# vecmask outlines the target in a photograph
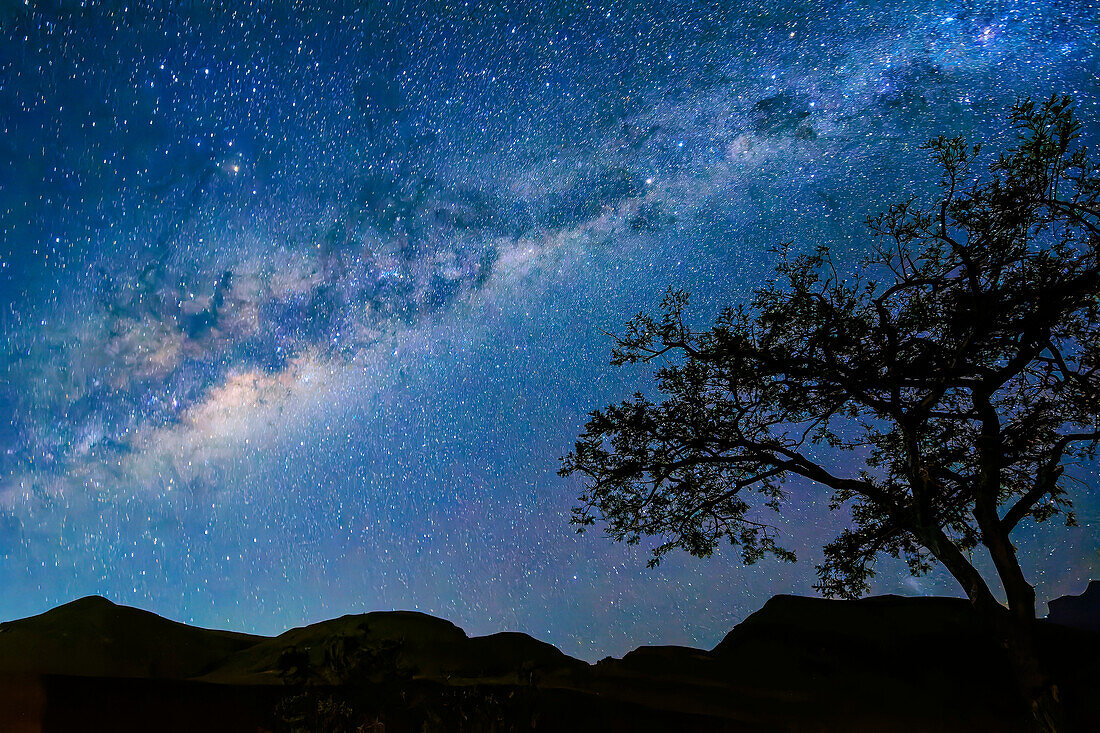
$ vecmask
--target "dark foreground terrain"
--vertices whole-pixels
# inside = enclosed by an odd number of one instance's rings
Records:
[[[884,596],[848,602],[778,595],[733,630],[711,651],[677,647],[642,647],[621,658],[588,665],[524,634],[507,633],[471,638],[450,622],[413,612],[382,612],[346,617],[292,630],[273,638],[194,628],[96,597],[84,598],[35,617],[0,624],[0,731],[529,731],[928,731],[1023,730],[1002,654],[984,639],[964,600]],[[1081,730],[1100,730],[1100,634],[1042,621],[1040,631],[1048,664],[1057,674],[1065,703]]]

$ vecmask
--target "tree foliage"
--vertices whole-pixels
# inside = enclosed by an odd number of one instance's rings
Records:
[[[1024,578],[1008,535],[1023,522],[1059,518],[1072,525],[1068,467],[1094,457],[1100,432],[1100,170],[1079,142],[1080,124],[1067,97],[1018,102],[1007,118],[1014,141],[988,166],[979,147],[959,138],[938,137],[925,145],[939,170],[939,193],[926,200],[910,198],[867,220],[876,244],[869,258],[852,272],[842,272],[826,244],[801,254],[791,244],[778,247],[776,275],[746,304],[726,309],[709,329],[697,332],[685,324],[688,295],[670,290],[657,316],[637,315],[614,340],[613,364],[653,363],[659,400],[640,394],[592,414],[572,453],[562,459],[561,475],[580,474],[586,482],[572,521],[582,530],[600,521],[614,539],[634,543],[649,535],[659,538],[650,564],[675,547],[705,557],[728,539],[748,564],[769,553],[791,561],[765,508],[781,509],[787,480],[794,477],[828,487],[833,508],[849,507],[853,521],[825,550],[817,587],[826,595],[852,597],[865,593],[880,555],[902,557],[916,575],[942,562],[978,607],[996,605],[990,586],[971,562],[976,548],[988,550],[1010,605],[1022,617],[1034,617],[1034,592]]]

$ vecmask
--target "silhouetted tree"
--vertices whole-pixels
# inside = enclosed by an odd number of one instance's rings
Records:
[[[592,414],[572,453],[562,459],[561,475],[581,474],[587,485],[572,519],[581,531],[600,520],[614,539],[637,543],[643,535],[659,537],[651,565],[673,547],[708,557],[724,539],[739,547],[746,564],[769,554],[793,561],[759,507],[781,508],[785,478],[799,477],[831,489],[831,508],[849,507],[853,521],[825,550],[816,588],[828,596],[856,597],[866,592],[880,554],[903,558],[916,576],[940,562],[960,584],[974,607],[1009,650],[1016,676],[1040,727],[1053,731],[1061,718],[1056,690],[1035,654],[1035,592],[1022,570],[1009,535],[1024,522],[1061,517],[1072,526],[1065,468],[1094,457],[1100,432],[1100,170],[1078,142],[1079,125],[1068,97],[1019,102],[1009,114],[1016,142],[982,174],[978,171],[979,149],[960,138],[937,137],[925,145],[942,172],[939,195],[926,203],[908,199],[867,220],[877,243],[872,255],[852,273],[840,273],[826,245],[804,255],[781,245],[776,277],[757,291],[750,305],[726,309],[709,330],[698,332],[685,325],[686,294],[670,291],[658,316],[638,315],[614,341],[612,364],[657,362],[658,402],[641,395]],[[979,548],[988,553],[997,578],[983,576],[972,555]]]

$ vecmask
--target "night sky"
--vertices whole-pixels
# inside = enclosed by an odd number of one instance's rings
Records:
[[[668,285],[691,290],[699,327],[721,307],[744,298],[772,269],[769,248],[786,239],[807,247],[828,241],[845,262],[855,263],[870,244],[862,220],[897,198],[934,191],[934,170],[919,145],[931,135],[963,133],[996,146],[1005,139],[996,122],[1018,95],[1072,94],[1091,142],[1100,140],[1100,2],[1047,2],[535,3],[226,3],[224,12],[189,2],[136,4],[3,0],[0,14],[0,620],[22,617],[93,592],[188,623],[268,634],[345,613],[407,607],[446,617],[472,633],[521,630],[589,661],[651,642],[709,646],[775,592],[810,593],[820,544],[844,524],[818,489],[795,484],[781,526],[801,561],[741,567],[732,551],[706,561],[675,554],[648,570],[649,547],[616,545],[595,530],[579,537],[567,522],[581,484],[555,475],[589,411],[649,386],[645,368],[610,368],[606,331],[655,306]],[[1079,527],[1019,535],[1041,601],[1082,589],[1100,570],[1100,479],[1093,465],[1076,468]],[[900,566],[882,563],[875,592],[960,594],[943,573],[911,580]]]

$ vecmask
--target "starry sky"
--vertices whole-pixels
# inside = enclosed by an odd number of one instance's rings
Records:
[[[611,368],[605,331],[656,305],[667,286],[689,289],[700,327],[723,306],[743,298],[771,272],[769,248],[781,241],[830,245],[846,262],[856,262],[870,243],[862,220],[899,197],[930,193],[935,173],[919,145],[933,134],[965,134],[995,146],[1005,141],[995,122],[1018,95],[1073,94],[1089,141],[1100,139],[1100,4],[1093,0],[1026,2],[518,2],[142,3],[2,0],[0,12],[0,620],[25,616],[93,592],[188,623],[268,634],[345,613],[406,607],[444,616],[474,634],[521,630],[589,661],[651,642],[709,646],[775,592],[810,593],[820,545],[844,524],[817,489],[795,485],[780,525],[801,561],[741,567],[732,552],[704,561],[674,554],[647,570],[648,548],[617,545],[594,531],[578,537],[567,522],[581,485],[555,475],[590,410],[650,386],[645,369]],[[1096,466],[1082,466],[1076,493],[1080,528],[1025,531],[1020,540],[1041,600],[1082,590],[1088,577],[1100,577],[1100,501]],[[916,580],[885,562],[876,592],[959,594],[941,572]]]

